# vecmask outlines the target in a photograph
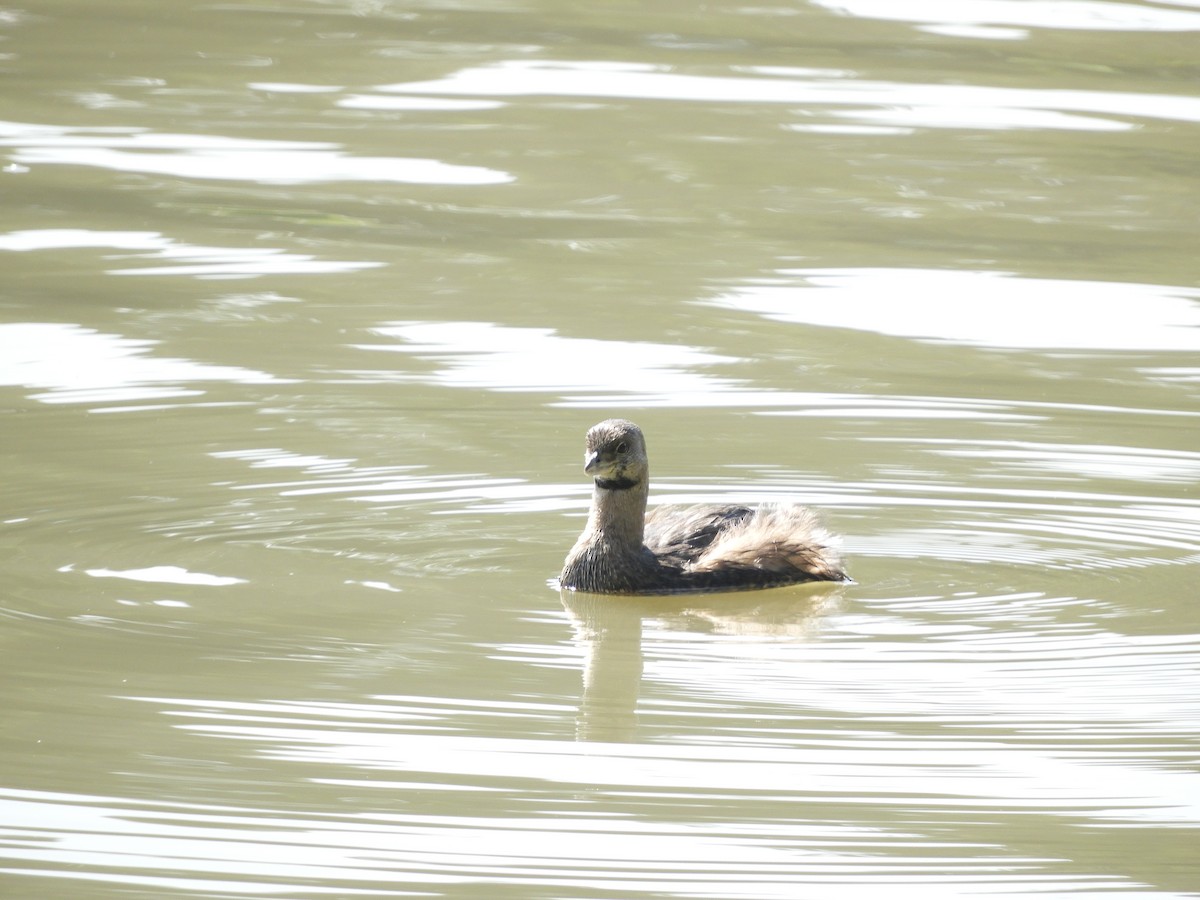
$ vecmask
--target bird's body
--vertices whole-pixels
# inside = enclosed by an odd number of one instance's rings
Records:
[[[649,471],[644,438],[638,426],[625,420],[609,419],[588,430],[584,470],[594,478],[594,492],[587,525],[567,557],[558,581],[562,588],[600,593],[643,594],[729,590],[770,587],[805,581],[848,581],[832,539],[811,510],[798,504],[658,506],[647,513]]]

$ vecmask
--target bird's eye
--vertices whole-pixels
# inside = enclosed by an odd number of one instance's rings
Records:
[[[627,442],[623,441],[617,445],[616,450],[617,454],[625,454],[628,450],[628,446]]]

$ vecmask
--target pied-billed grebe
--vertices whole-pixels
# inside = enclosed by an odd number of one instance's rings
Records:
[[[849,581],[831,538],[810,509],[796,504],[659,506],[647,513],[649,470],[644,436],[638,426],[624,419],[608,419],[589,429],[586,440],[585,471],[594,478],[593,498],[586,527],[568,555],[558,581],[561,588],[599,593],[647,594],[763,588],[808,581]]]

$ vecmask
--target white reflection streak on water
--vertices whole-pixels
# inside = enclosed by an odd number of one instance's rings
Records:
[[[781,270],[778,278],[744,285],[705,301],[717,306],[751,312],[779,321],[853,329],[934,342],[1029,349],[1106,349],[1113,350],[1200,351],[1200,291],[1192,287],[1024,278],[995,272],[916,269],[860,269]]]
[[[484,322],[425,322],[380,326],[375,332],[402,340],[400,344],[355,344],[356,349],[404,353],[434,361],[440,367],[432,372],[348,371],[354,377],[393,381],[416,381],[436,386],[509,392],[542,391],[565,394],[558,406],[596,409],[619,403],[628,406],[779,407],[796,406],[803,415],[1009,420],[1039,418],[1004,401],[939,397],[891,397],[757,389],[745,380],[688,371],[693,367],[742,363],[746,361],[681,345],[564,337],[547,328],[519,328]],[[621,366],[612,366],[611,360],[621,359]]]
[[[762,414],[851,418],[928,418],[1032,421],[1071,411],[1103,411],[1150,415],[1193,416],[1189,411],[936,396],[845,394],[755,388],[749,380],[687,371],[693,367],[743,364],[748,361],[681,345],[564,337],[547,328],[519,328],[484,322],[420,322],[381,326],[374,330],[403,344],[355,344],[356,349],[410,354],[437,363],[435,371],[346,370],[346,376],[381,381],[415,381],[436,386],[509,392],[544,391],[565,395],[555,405],[574,408],[637,407],[781,407]],[[1200,345],[1200,293],[1182,288],[1013,279],[988,290],[993,274],[914,270],[867,270],[861,285],[858,270],[840,271],[828,283],[806,277],[784,286],[740,289],[706,301],[784,321],[864,329],[902,336],[925,335],[925,340],[1029,348],[1187,350]],[[1026,288],[1033,281],[1040,326],[1032,329],[1024,316],[1013,326],[1011,306]],[[907,288],[926,291],[921,304],[905,304],[902,319],[894,318],[892,275]],[[962,292],[970,290],[978,320],[956,308],[943,317],[941,310],[954,307]],[[818,301],[817,288],[839,291],[839,302]],[[1130,303],[1144,314],[1132,317],[1127,311]],[[1040,331],[1047,319],[1062,326]],[[1118,321],[1094,324],[1097,319],[1114,317]],[[1007,323],[990,332],[992,320]],[[1087,305],[1094,288],[1096,303]]]
[[[483,110],[500,108],[506,104],[496,101],[486,101],[396,96],[396,97],[373,95],[351,95],[338,101],[337,105],[342,108],[359,109],[421,111],[450,111],[454,112]]]
[[[352,156],[333,143],[259,140],[208,135],[160,134],[134,128],[79,129],[0,121],[0,145],[16,148],[9,155],[15,163],[30,166],[44,164],[90,166],[118,171],[282,185],[351,181],[473,185],[503,184],[515,180],[509,173],[482,167],[451,164],[425,158]]]
[[[191,245],[155,232],[96,231],[80,229],[43,229],[12,232],[0,235],[0,250],[17,252],[93,248],[138,252],[107,255],[107,259],[167,260],[188,263],[184,265],[145,265],[134,268],[109,268],[108,275],[188,275],[206,279],[250,278],[273,274],[317,274],[350,272],[383,266],[382,262],[318,260],[309,255],[292,253],[269,247],[245,248],[214,247]]]
[[[1144,32],[1167,31],[1200,31],[1200,13],[1115,2],[1094,2],[1090,0],[1056,0],[1033,3],[1009,0],[914,0],[899,6],[892,0],[812,0],[815,4],[837,12],[858,17],[924,23],[927,30],[943,33],[960,33],[951,29],[964,26],[1000,25],[1034,27],[1054,29]],[[984,29],[978,37],[995,36]],[[998,36],[1016,36],[1001,31]]]
[[[746,67],[738,77],[683,75],[645,64],[516,60],[461,70],[442,79],[379,86],[384,93],[478,96],[575,96],[720,103],[774,103],[853,108],[834,110],[838,117],[859,118],[868,123],[898,120],[913,126],[948,128],[964,127],[959,117],[965,112],[971,117],[965,127],[1024,128],[1057,128],[1075,130],[1128,130],[1134,126],[1124,118],[1157,118],[1169,121],[1200,122],[1200,98],[1180,96],[1050,89],[1044,90],[961,85],[858,81],[846,77],[846,73],[816,70]],[[1078,113],[1099,114],[1104,119]]]
[[[245,579],[229,576],[220,576],[207,573],[193,572],[178,566],[161,565],[127,570],[115,570],[104,568],[84,569],[85,574],[98,578],[115,578],[143,582],[162,584],[205,586],[225,586],[246,583]],[[75,570],[71,564],[58,569],[59,572],[67,572]]]
[[[688,367],[736,362],[736,358],[722,356],[679,345],[644,342],[621,342],[557,336],[552,329],[511,327],[485,322],[416,322],[377,327],[375,332],[404,342],[397,344],[356,345],[357,349],[415,353],[443,364],[428,382],[452,387],[515,391],[539,391],[606,390],[640,392],[650,385],[657,391],[684,393],[722,391],[735,383],[731,380],[687,372]],[[618,357],[622,362],[618,367],[611,362]]]
[[[239,367],[205,364],[183,359],[151,356],[149,350],[159,342],[101,333],[81,326],[46,323],[0,324],[0,384],[47,389],[45,393],[34,394],[32,398],[45,403],[89,403],[151,399],[200,395],[204,390],[180,386],[192,382],[215,381],[260,384],[286,382],[269,374]]]

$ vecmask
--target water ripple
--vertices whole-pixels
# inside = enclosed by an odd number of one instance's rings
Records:
[[[721,898],[795,896],[797,879],[849,891],[877,885],[920,887],[918,896],[962,896],[962,891],[1121,890],[1136,896],[1136,881],[1096,869],[1063,868],[1059,857],[1023,844],[1010,826],[1014,815],[1055,820],[1071,853],[1091,828],[1188,827],[1200,814],[1200,784],[1186,766],[1187,738],[1194,738],[1196,701],[1179,677],[1200,655],[1196,639],[1133,639],[1104,634],[984,640],[901,645],[883,636],[817,644],[646,628],[638,611],[639,685],[644,726],[660,742],[609,743],[553,738],[574,706],[551,699],[466,700],[432,695],[380,695],[365,703],[129,697],[157,709],[192,739],[241,746],[242,765],[292,766],[289,810],[0,789],[6,871],[103,881],[119,861],[122,883],[236,891],[308,892],[389,892],[504,882],[535,890],[654,891]],[[597,654],[630,650],[612,643],[620,621],[592,633]],[[811,727],[820,715],[835,716],[854,712],[841,729]],[[898,812],[916,809],[937,815],[938,827]],[[906,723],[922,721],[943,730],[909,734]],[[341,797],[342,812],[329,810],[329,794]],[[1161,700],[1144,703],[1151,680]],[[1046,677],[1056,678],[1056,692],[1041,690]],[[610,603],[599,615],[625,615]]]
[[[903,896],[907,882],[923,897],[960,897],[964,889],[1061,890],[1130,888],[1126,879],[1098,874],[1053,872],[1054,860],[1043,854],[1011,854],[992,845],[959,838],[922,841],[914,828],[878,829],[824,822],[816,811],[800,813],[765,795],[759,802],[767,817],[762,823],[726,824],[700,816],[678,823],[650,817],[608,819],[588,812],[585,805],[553,815],[429,815],[418,812],[298,813],[284,817],[262,808],[165,803],[104,796],[6,790],[0,793],[0,822],[5,822],[7,873],[159,889],[251,894],[396,896],[435,891],[487,890],[500,880],[512,888],[539,892],[655,893],[716,898],[795,898],[797,875],[825,890],[824,896],[852,896],[869,886],[887,884],[891,893]],[[398,798],[421,790],[452,795],[455,785],[395,787]],[[585,760],[574,760],[581,776]],[[769,765],[763,773],[781,774]]]
[[[1149,481],[1166,484],[1193,484],[1200,480],[1200,452],[1111,445],[1082,445],[1010,440],[972,441],[964,440],[910,439],[910,445],[930,447],[931,452],[948,457],[989,461],[994,469],[1009,470],[1021,476],[1028,484],[1029,477],[1039,475],[1055,478],[1067,475],[1104,480],[1118,479],[1138,483]]]

